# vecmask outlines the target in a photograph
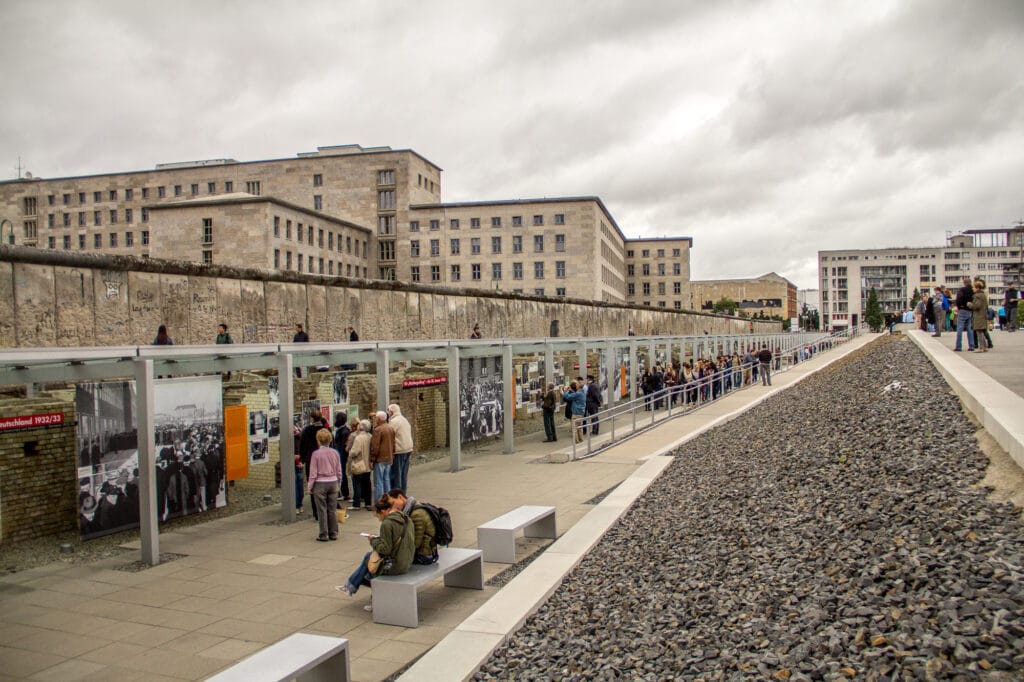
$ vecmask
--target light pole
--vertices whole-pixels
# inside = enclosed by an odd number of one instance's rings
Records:
[[[4,243],[3,242],[3,229],[4,225],[10,226],[10,235],[7,242],[11,245],[15,245],[14,223],[10,220],[5,218],[5,219],[0,220],[0,244]]]

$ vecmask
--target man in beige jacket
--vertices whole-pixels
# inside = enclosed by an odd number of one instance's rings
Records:
[[[403,416],[399,405],[393,404],[388,406],[389,422],[395,433],[395,454],[390,473],[391,489],[400,489],[408,495],[408,473],[411,455],[414,447],[412,429],[408,419]]]

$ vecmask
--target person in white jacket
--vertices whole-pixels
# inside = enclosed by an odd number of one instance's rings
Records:
[[[395,404],[388,405],[389,423],[395,431],[395,452],[390,475],[391,489],[399,489],[408,494],[408,474],[411,456],[413,449],[413,435],[410,422],[402,414],[399,405]]]

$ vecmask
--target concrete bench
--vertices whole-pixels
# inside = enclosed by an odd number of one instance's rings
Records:
[[[484,586],[482,551],[475,549],[440,547],[438,561],[430,565],[413,564],[407,573],[400,575],[389,575],[374,577],[371,582],[373,622],[408,627],[417,627],[419,623],[418,614],[418,588],[443,574],[445,586],[482,590]]]
[[[477,532],[478,546],[483,552],[484,561],[500,563],[515,563],[515,537],[518,530],[523,529],[525,537],[557,538],[555,507],[524,505],[478,527]]]
[[[207,679],[207,682],[263,682],[293,680],[307,682],[350,681],[350,666],[347,639],[303,633],[295,633],[263,649],[223,671]]]

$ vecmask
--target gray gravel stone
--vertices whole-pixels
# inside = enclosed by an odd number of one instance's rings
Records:
[[[741,417],[680,447],[672,464],[594,548],[539,611],[490,658],[476,680],[679,679],[873,680],[1019,678],[1024,672],[1024,529],[1019,508],[991,501],[979,486],[987,462],[972,434],[975,430],[926,358],[907,339],[887,338],[754,408]],[[899,390],[882,391],[898,380]]]

